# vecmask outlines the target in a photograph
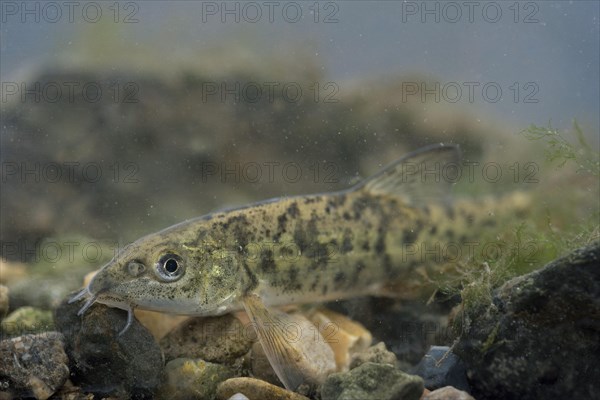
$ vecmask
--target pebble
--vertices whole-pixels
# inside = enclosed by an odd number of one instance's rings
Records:
[[[18,308],[8,315],[1,323],[2,333],[10,337],[25,334],[34,334],[54,330],[54,325],[52,313],[51,311],[43,310],[36,308],[27,306]]]
[[[411,373],[422,377],[426,388],[433,390],[448,386],[450,386],[470,392],[471,388],[467,380],[466,369],[465,365],[457,355],[450,351],[450,348],[446,346],[431,346],[428,352],[422,359],[416,367],[411,370]]]
[[[248,397],[241,393],[236,393],[227,400],[251,400]]]
[[[105,306],[101,304],[95,304],[82,316],[76,315],[82,304],[82,300],[69,305],[66,300],[56,309],[55,322],[57,327],[65,336],[66,351],[71,362],[72,382],[81,387],[84,392],[91,392],[100,397],[114,396],[120,398],[136,397],[141,398],[150,397],[160,383],[160,376],[164,364],[160,348],[149,331],[135,320],[126,332],[119,336],[119,332],[126,326],[127,312],[122,310]]]
[[[163,338],[170,332],[190,317],[186,316],[174,315],[164,313],[139,309],[135,309],[134,312],[136,319],[145,327],[149,330],[157,341],[159,341]]]
[[[363,325],[339,313],[323,308],[319,309],[307,315],[309,319],[318,329],[325,342],[329,344],[335,354],[336,370],[339,372],[348,370],[353,355],[367,349],[372,344],[372,334]]]
[[[435,390],[429,393],[422,398],[422,400],[475,400],[471,395],[464,391],[459,390],[451,386],[447,386]]]
[[[87,287],[91,281],[94,277],[100,270],[96,270],[89,272],[85,275],[83,279],[83,283],[82,287]]]
[[[297,353],[304,355],[297,360],[296,367],[302,371],[304,382],[300,387],[304,386],[304,389],[296,388],[296,391],[311,390],[324,382],[328,375],[336,371],[336,364],[335,355],[329,343],[336,340],[334,336],[323,337],[320,332],[315,329],[315,325],[303,314],[299,313],[291,313],[288,320],[289,326],[288,332],[290,335],[287,339],[287,345]]]
[[[233,371],[228,367],[218,364],[207,362],[201,359],[181,358],[177,358],[167,363],[164,370],[164,375],[163,382],[157,394],[157,399],[174,400],[199,399],[215,399],[218,384],[233,376]]]
[[[227,400],[238,394],[243,394],[248,400],[308,400],[308,398],[300,394],[292,392],[258,379],[245,377],[232,378],[225,381],[218,386],[217,393],[217,399],[222,400]]]
[[[367,362],[371,362],[381,364],[388,364],[394,366],[397,364],[397,359],[394,353],[387,350],[386,345],[382,342],[377,343],[379,344],[374,345],[359,353],[354,355],[350,364],[350,369],[355,368]]]
[[[9,291],[8,287],[1,284],[0,285],[0,320],[1,320],[5,317],[8,312],[9,308]]]
[[[275,385],[282,387],[284,386],[278,378],[269,361],[260,342],[255,342],[252,347],[251,352],[251,364],[252,374],[254,377]]]
[[[11,306],[15,308],[29,306],[44,309],[55,309],[60,303],[79,283],[78,278],[69,277],[68,280],[61,276],[45,276],[31,275],[10,285],[10,298]]]
[[[166,362],[180,357],[200,358],[206,361],[227,364],[231,364],[238,358],[248,353],[256,336],[251,325],[243,326],[240,321],[228,314],[219,317],[199,318],[188,319],[167,335],[159,342],[164,353]]]
[[[296,367],[302,371],[304,382],[298,392],[314,390],[318,385],[322,384],[328,375],[336,370],[335,356],[331,347],[316,329],[313,323],[303,313],[293,312],[286,315],[288,326],[288,340],[287,344],[291,350],[304,355],[298,359]],[[250,355],[253,375],[274,384],[283,386],[276,375],[265,354],[264,349],[260,343],[255,342]],[[247,329],[253,328],[248,320]]]
[[[335,373],[328,377],[321,389],[321,400],[367,399],[390,400],[400,399],[407,400],[419,400],[424,391],[423,382],[420,377],[407,374],[390,365],[367,362],[347,372]]]
[[[0,257],[0,283],[9,286],[18,281],[27,277],[27,265],[23,263],[12,261],[8,261]]]
[[[72,290],[80,286],[81,281],[85,273],[90,268],[89,261],[77,255],[82,253],[74,252],[74,258],[68,260],[64,257],[55,262],[43,257],[39,258],[39,261],[27,266],[25,275],[19,277],[21,264],[17,263],[7,263],[7,269],[11,271],[9,285],[11,289],[10,296],[11,306],[15,308],[26,306],[31,306],[43,309],[55,309]],[[79,242],[82,238],[63,238],[57,241],[53,240],[48,243],[53,243],[52,248],[56,248],[64,254],[68,253],[68,247],[61,248],[62,244]]]
[[[334,354],[335,364],[335,372],[347,371],[351,357],[366,351],[372,340],[371,333],[361,325],[338,313],[322,308],[311,312],[306,315],[313,326],[305,330],[309,334],[302,337],[307,340],[314,340],[315,327],[318,327],[322,338],[318,339],[326,343],[332,350]],[[252,347],[251,358],[253,376],[279,386],[283,386],[270,364],[260,343],[256,341]],[[388,361],[390,356],[395,360],[393,353],[388,352]],[[301,314],[292,314],[296,316],[301,316]]]
[[[450,332],[447,328],[448,312],[445,307],[434,304],[427,306],[423,300],[406,300],[400,301],[396,299],[368,297],[347,300],[333,303],[327,303],[327,307],[331,307],[335,310],[358,320],[380,341],[384,342],[387,348],[397,356],[402,369],[408,371],[411,367],[419,362],[431,345],[451,342],[455,337],[448,338],[446,332]]]
[[[64,350],[63,335],[57,332],[46,332],[42,334],[20,336],[15,338],[0,341],[0,376],[3,383],[2,390],[8,393],[10,397],[33,397],[44,400],[53,395],[65,382],[69,376],[68,359]]]
[[[67,380],[63,386],[51,397],[51,400],[94,400],[94,395],[90,393],[83,393],[80,387],[74,386],[70,380]]]

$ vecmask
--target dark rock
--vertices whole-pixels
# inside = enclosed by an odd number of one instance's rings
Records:
[[[329,376],[321,388],[321,400],[371,399],[386,400],[402,399],[405,400],[419,400],[423,392],[423,382],[421,378],[417,376],[407,374],[387,364],[378,364],[367,362],[348,372],[342,373],[335,373]]]
[[[81,387],[84,392],[91,392],[101,396],[141,398],[149,398],[159,385],[163,362],[161,351],[150,332],[135,320],[126,332],[119,336],[119,332],[126,326],[127,312],[95,303],[82,317],[76,315],[82,302],[68,304],[64,301],[56,311],[55,321],[57,328],[65,335],[66,351],[70,358],[73,383]]]
[[[367,297],[327,303],[326,307],[343,314],[363,324],[372,334],[375,341],[381,341],[385,343],[388,350],[394,353],[403,369],[417,364],[432,345],[443,343],[452,343],[455,337],[450,337],[452,333],[448,328],[448,321],[449,305],[435,303],[428,306],[425,301],[417,300],[404,300],[400,301],[388,298]]]
[[[600,391],[600,369],[597,364],[600,358],[600,245],[597,241],[592,245],[577,250],[565,257],[557,260],[537,271],[511,280],[495,291],[492,304],[482,304],[464,311],[463,317],[455,320],[464,323],[456,328],[464,331],[455,351],[467,365],[469,379],[473,388],[473,395],[478,399],[516,398],[523,399],[594,398]]]
[[[0,320],[2,320],[8,312],[9,308],[9,291],[8,287],[0,284]]]
[[[256,336],[251,325],[244,327],[238,319],[229,314],[220,317],[202,318],[193,318],[185,321],[161,340],[160,345],[164,352],[166,362],[181,357],[198,358],[212,362],[230,364],[235,360],[248,352]]]
[[[68,359],[64,350],[63,335],[57,332],[47,332],[42,334],[32,335],[25,335],[10,339],[0,341],[0,381],[2,385],[1,390],[11,397],[34,397],[40,399],[47,399],[63,385],[69,376]]]
[[[432,391],[447,386],[452,386],[458,389],[470,392],[471,389],[468,383],[466,373],[466,368],[463,362],[457,355],[450,351],[450,348],[445,346],[432,346],[429,351],[423,358],[415,368],[411,370],[411,373],[422,377],[426,388]]]

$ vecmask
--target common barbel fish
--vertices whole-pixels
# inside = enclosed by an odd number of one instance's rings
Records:
[[[87,287],[71,300],[87,298],[80,315],[96,302],[127,310],[129,314],[126,330],[132,321],[134,308],[194,316],[214,316],[242,310],[246,311],[269,360],[279,378],[288,389],[294,390],[304,383],[312,383],[301,366],[315,361],[306,349],[295,347],[285,341],[282,325],[292,317],[274,308],[283,305],[310,303],[368,295],[389,295],[388,284],[410,279],[423,260],[423,254],[417,248],[467,240],[464,232],[473,231],[475,223],[494,225],[494,216],[488,209],[478,214],[447,202],[451,183],[434,172],[460,165],[460,152],[457,146],[440,144],[426,147],[409,154],[349,189],[336,192],[277,198],[188,220],[142,238],[125,248],[96,274]],[[317,350],[325,354],[329,348]]]

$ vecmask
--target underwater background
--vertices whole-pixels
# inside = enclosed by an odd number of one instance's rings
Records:
[[[114,378],[135,367],[121,361],[97,360],[115,375],[85,377],[74,363],[68,331],[76,323],[56,315],[68,295],[81,287],[85,275],[110,261],[118,250],[144,235],[209,212],[271,198],[333,191],[348,188],[414,149],[437,143],[459,144],[463,154],[463,173],[452,190],[457,200],[527,196],[527,212],[504,218],[499,226],[480,232],[480,250],[491,242],[502,244],[462,261],[459,269],[426,278],[427,288],[403,300],[365,298],[328,304],[329,308],[361,324],[394,355],[394,371],[363,372],[395,381],[397,370],[417,374],[415,368],[432,345],[451,347],[466,337],[476,337],[480,346],[458,344],[457,351],[467,364],[462,374],[468,385],[450,384],[479,398],[535,398],[540,395],[591,395],[598,392],[597,374],[580,359],[581,374],[566,380],[552,350],[529,359],[552,360],[552,366],[527,365],[518,367],[544,369],[535,382],[514,383],[514,376],[486,371],[502,332],[494,313],[511,303],[498,300],[519,282],[503,286],[509,280],[537,270],[563,256],[596,266],[599,228],[600,64],[600,5],[596,2],[386,2],[380,1],[259,2],[5,2],[1,4],[0,57],[0,157],[2,168],[0,199],[2,357],[15,354],[14,339],[33,340],[32,353],[70,369],[70,389],[63,389],[68,376],[53,378],[36,371],[45,385],[41,390],[7,364],[0,369],[0,397],[75,398],[129,397],[230,398],[214,388],[192,394],[165,386],[163,365],[168,347],[163,341],[151,358],[137,361],[139,365],[158,364],[152,379]],[[600,328],[597,267],[586,279],[584,316],[572,323],[572,329],[559,330],[546,349],[571,348],[574,354],[600,355],[591,338]],[[220,382],[235,376],[260,376],[237,357],[215,358],[215,364],[229,366],[227,371],[215,369],[213,379]],[[43,356],[48,349],[26,335],[42,333],[49,342],[64,341],[67,360]],[[492,328],[472,331],[474,315],[486,315]],[[311,398],[343,398],[331,385],[325,392],[304,393]],[[538,311],[561,290],[555,287],[531,305]],[[519,330],[526,343],[537,331],[525,323]],[[471,346],[485,356],[469,363]],[[104,345],[91,341],[89,352],[100,351]],[[368,398],[386,398],[372,389]],[[580,298],[563,288],[565,297]],[[67,339],[51,336],[59,330]]]

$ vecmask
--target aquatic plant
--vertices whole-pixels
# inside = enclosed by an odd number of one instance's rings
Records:
[[[530,140],[540,141],[544,141],[546,145],[545,150],[546,159],[551,162],[559,161],[559,167],[563,167],[567,162],[572,161],[576,162],[578,166],[578,171],[584,171],[595,176],[600,176],[600,152],[594,150],[587,141],[585,135],[575,119],[573,121],[573,134],[579,145],[572,144],[559,130],[552,127],[551,122],[549,122],[547,127],[539,126],[532,124],[527,128],[521,131],[521,134]]]
[[[559,162],[557,167],[562,170],[558,178],[556,174],[542,180],[536,190],[527,193],[532,196],[532,208],[526,221],[516,218],[505,223],[503,229],[482,231],[479,249],[490,243],[499,243],[496,253],[474,250],[480,256],[466,260],[455,269],[455,274],[445,276],[435,281],[440,292],[450,296],[460,295],[464,309],[488,304],[492,304],[493,291],[512,278],[519,276],[540,268],[550,261],[566,254],[574,249],[587,245],[600,239],[600,212],[597,199],[598,185],[594,177],[600,176],[600,168],[599,153],[587,142],[585,133],[574,119],[572,133],[574,140],[551,126],[544,127],[533,124],[520,132],[527,139],[546,143],[543,149],[546,160],[551,163]],[[556,190],[557,179],[563,184],[563,179],[569,182],[570,188],[557,195]],[[566,166],[571,163],[578,167],[571,172]],[[565,196],[569,196],[569,201],[565,201]],[[572,179],[575,174],[579,179]]]

